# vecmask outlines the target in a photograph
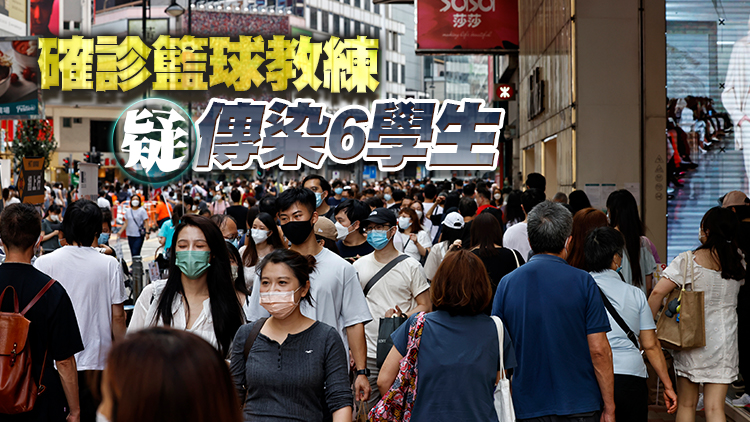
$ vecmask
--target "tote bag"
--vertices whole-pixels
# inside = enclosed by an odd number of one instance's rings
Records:
[[[369,421],[374,422],[409,422],[417,390],[417,357],[426,314],[422,312],[417,316],[414,324],[410,327],[408,344],[406,353],[400,363],[400,369],[395,381],[386,394],[369,413]]]
[[[705,338],[705,322],[704,291],[694,291],[693,274],[693,252],[687,251],[682,272],[684,279],[681,288],[675,289],[668,295],[666,307],[675,299],[679,302],[678,312],[669,318],[663,310],[657,321],[657,336],[664,348],[675,350],[684,350],[704,347],[706,343]],[[689,283],[692,290],[685,290]]]
[[[499,344],[500,370],[501,377],[495,389],[494,396],[494,405],[499,422],[515,422],[516,419],[511,395],[510,382],[506,377],[504,371],[504,358],[503,354],[504,344],[504,331],[503,324],[500,318],[496,316],[492,316],[497,328]]]

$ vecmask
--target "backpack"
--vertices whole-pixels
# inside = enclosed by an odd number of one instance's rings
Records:
[[[32,373],[31,351],[28,342],[28,337],[30,322],[24,315],[28,312],[55,282],[52,278],[20,313],[18,299],[15,289],[11,286],[7,286],[0,295],[0,307],[9,288],[13,296],[14,312],[4,312],[0,310],[0,414],[14,414],[27,412],[32,410],[38,396],[46,389],[41,383],[47,354],[46,350],[38,385],[33,378]]]

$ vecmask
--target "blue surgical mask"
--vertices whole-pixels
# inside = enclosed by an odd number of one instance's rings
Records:
[[[621,265],[615,270],[617,273],[621,273],[622,271],[622,267]]]
[[[390,240],[387,234],[387,230],[374,230],[367,234],[367,242],[377,250],[382,250],[388,244]]]
[[[102,245],[107,243],[110,237],[110,233],[102,233],[99,235],[98,244]]]
[[[239,249],[240,243],[240,242],[239,238],[236,238],[230,242],[235,248]]]
[[[384,197],[385,201],[390,201],[392,198],[393,197],[389,194],[384,194]]]
[[[318,192],[315,193],[316,201],[316,208],[320,207],[320,204],[321,206],[323,200],[322,195],[322,193]]]
[[[343,188],[335,188],[334,190],[335,194],[340,195],[342,194],[343,190]]]

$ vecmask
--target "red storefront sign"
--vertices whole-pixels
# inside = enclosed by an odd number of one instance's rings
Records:
[[[518,14],[518,0],[417,0],[417,52],[428,53],[442,52],[447,53],[463,53],[470,54],[478,52],[499,51],[513,51],[518,49],[519,37]]]

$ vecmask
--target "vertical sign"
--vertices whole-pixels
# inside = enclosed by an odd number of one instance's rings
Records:
[[[22,202],[32,204],[42,204],[44,201],[44,185],[43,170],[44,158],[39,157],[33,158],[22,158],[22,166],[19,175],[18,187]]]
[[[96,201],[98,194],[98,165],[93,163],[79,163],[79,195],[85,199]]]

